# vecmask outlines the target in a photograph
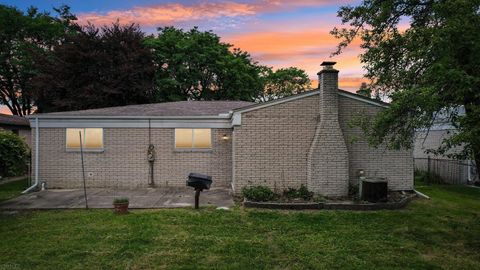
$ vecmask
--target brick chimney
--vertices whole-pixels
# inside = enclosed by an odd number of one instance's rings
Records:
[[[307,185],[309,189],[317,194],[328,196],[344,196],[348,194],[349,171],[348,166],[348,152],[343,134],[339,124],[338,115],[338,70],[333,68],[334,62],[324,62],[320,65],[324,68],[318,73],[319,79],[319,89],[320,93],[319,97],[320,113],[315,135],[310,148],[308,156],[307,173]]]

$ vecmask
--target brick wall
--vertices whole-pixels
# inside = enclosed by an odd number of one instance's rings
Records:
[[[319,95],[310,96],[248,112],[242,114],[242,125],[234,127],[234,150],[235,154],[234,171],[234,181],[235,193],[240,193],[242,186],[264,185],[269,186],[279,192],[288,187],[298,187],[302,184],[307,185],[307,158],[319,119]],[[408,190],[413,188],[413,160],[411,151],[393,151],[382,148],[371,149],[362,137],[362,131],[358,128],[351,128],[349,124],[355,115],[368,113],[373,114],[382,108],[346,97],[339,96],[339,120],[343,133],[348,151],[349,163],[349,182],[356,183],[357,169],[364,169],[368,176],[386,177],[389,182],[389,188],[396,190]],[[335,155],[335,151],[329,154]]]
[[[148,183],[148,173],[149,167],[147,159],[148,137],[148,129],[134,128],[104,128],[104,152],[84,152],[87,187],[102,187],[125,188],[146,187]],[[154,175],[156,185],[160,187],[169,186],[185,186],[185,181],[188,173],[193,172],[208,174],[213,177],[213,187],[224,186],[229,186],[231,181],[231,140],[222,140],[223,133],[231,136],[231,129],[212,129],[212,141],[213,149],[209,151],[176,151],[174,147],[174,129],[152,129],[152,142],[155,146],[156,154],[156,160],[154,164]],[[65,128],[40,128],[39,161],[39,181],[46,181],[49,188],[75,188],[82,187],[80,152],[67,152],[65,148]],[[34,153],[35,148],[33,139],[32,149]],[[36,130],[32,129],[33,135]]]
[[[360,115],[364,116],[368,115],[372,116],[383,108],[345,97],[340,95],[339,100],[339,118],[349,153],[349,167],[350,181],[357,184],[357,173],[359,169],[363,169],[368,177],[386,177],[389,183],[389,188],[395,190],[409,190],[413,189],[413,150],[401,150],[403,151],[387,150],[383,145],[372,149],[364,139],[362,130],[358,127],[351,127],[352,121]]]
[[[248,112],[242,114],[242,125],[234,127],[234,150],[235,154],[234,171],[234,179],[235,192],[239,193],[243,186],[265,185],[280,191],[288,187],[296,187],[307,184],[307,154],[313,139],[319,117],[318,94],[288,102]]]

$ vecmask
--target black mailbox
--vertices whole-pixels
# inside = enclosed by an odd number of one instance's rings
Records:
[[[195,173],[190,173],[188,177],[187,184],[187,186],[191,186],[192,187],[196,190],[200,190],[201,191],[205,189],[209,189],[211,185],[212,181],[212,177],[211,176]]]
[[[211,176],[195,173],[190,173],[186,182],[187,186],[192,186],[195,190],[195,209],[199,209],[199,198],[200,192],[207,188],[207,191],[210,187],[212,182],[212,178]]]

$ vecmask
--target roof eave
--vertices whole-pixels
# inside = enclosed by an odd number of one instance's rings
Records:
[[[127,120],[136,119],[141,119],[146,120],[150,119],[161,120],[190,120],[213,119],[230,119],[231,115],[230,113],[228,114],[215,115],[195,116],[102,116],[98,115],[94,116],[76,115],[50,115],[46,114],[32,115],[27,116],[28,119],[37,119],[35,118],[42,119],[86,119],[84,120],[93,119],[115,119],[119,120],[123,119]]]

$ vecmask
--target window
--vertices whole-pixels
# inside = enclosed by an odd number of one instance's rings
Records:
[[[80,150],[80,140],[79,133],[81,133],[82,139],[83,148],[86,150],[103,150],[103,128],[66,128],[66,148],[71,149]]]
[[[201,149],[206,149],[211,148],[212,144],[211,143],[211,129],[175,129],[175,148],[186,149],[196,148]]]

